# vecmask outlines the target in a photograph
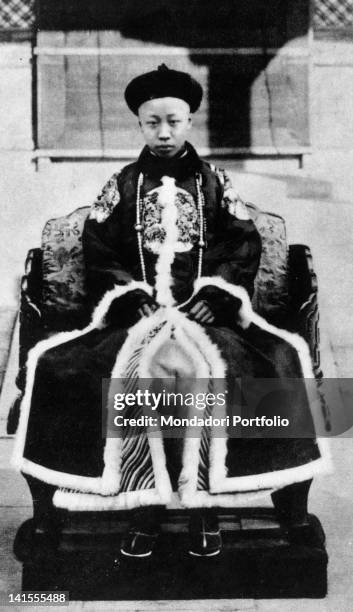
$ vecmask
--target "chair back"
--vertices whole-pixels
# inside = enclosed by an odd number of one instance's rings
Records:
[[[82,207],[67,215],[49,220],[45,225],[42,235],[43,269],[42,298],[42,308],[44,319],[48,326],[58,329],[62,328],[64,321],[72,320],[76,322],[79,318],[87,316],[87,294],[85,282],[85,268],[82,247],[82,234],[84,222],[89,212],[89,207]],[[252,301],[255,311],[271,320],[276,319],[288,306],[287,248],[285,223],[283,218],[272,213],[263,212],[251,204],[247,204],[249,212],[262,238],[262,252],[260,264],[255,281],[255,289]]]

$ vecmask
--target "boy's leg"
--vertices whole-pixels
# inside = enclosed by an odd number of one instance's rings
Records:
[[[212,508],[200,508],[190,511],[189,532],[190,539],[189,554],[196,556],[214,556],[220,553],[222,544],[217,513],[216,509]],[[178,490],[178,481],[182,467],[183,440],[177,438],[164,438],[164,444],[166,455],[168,472],[172,483],[173,490]]]
[[[280,521],[290,526],[303,524],[307,522],[308,512],[308,498],[309,490],[313,479],[309,480],[287,486],[274,492],[271,496],[278,517]]]
[[[121,553],[127,556],[136,557],[147,557],[152,554],[155,543],[160,531],[160,527],[165,509],[164,506],[154,505],[156,506],[148,506],[132,510],[131,515],[130,527],[129,531],[123,538],[121,546]]]

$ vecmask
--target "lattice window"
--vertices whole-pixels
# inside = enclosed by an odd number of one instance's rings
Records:
[[[9,30],[18,29],[25,30],[29,29],[33,26],[35,17],[34,16],[34,0],[0,0],[0,30]]]
[[[339,29],[342,28],[353,27],[353,0],[315,0],[314,19],[314,25],[315,29],[328,28],[335,28]]]
[[[353,27],[353,0],[315,0],[314,11],[314,25],[315,29],[326,28],[340,28]],[[4,30],[13,29],[27,29],[32,27],[35,19],[34,12],[34,4],[35,0],[0,0],[0,29]]]

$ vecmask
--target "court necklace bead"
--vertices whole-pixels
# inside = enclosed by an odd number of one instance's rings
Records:
[[[135,229],[137,233],[138,247],[139,256],[142,276],[144,282],[147,282],[146,270],[143,252],[142,237],[142,231],[143,227],[141,223],[141,190],[143,182],[143,173],[140,173],[138,179],[137,185],[136,208],[136,218]]]

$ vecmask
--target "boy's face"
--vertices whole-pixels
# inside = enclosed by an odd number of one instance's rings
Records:
[[[192,123],[189,105],[182,99],[170,97],[163,97],[144,102],[139,109],[139,124],[146,143],[151,150],[158,156],[164,158],[172,158],[183,148],[187,134],[191,127]]]

